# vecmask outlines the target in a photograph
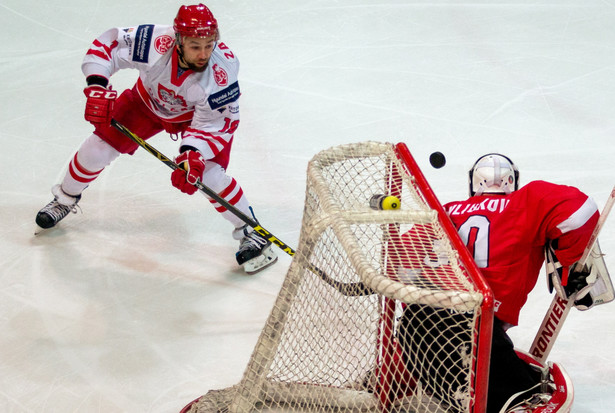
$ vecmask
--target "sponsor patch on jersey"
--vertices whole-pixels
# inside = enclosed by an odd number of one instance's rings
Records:
[[[226,88],[209,96],[208,101],[212,110],[220,108],[232,102],[237,101],[240,95],[240,91],[239,87],[238,82],[235,82]]]
[[[167,35],[161,35],[163,36],[158,36],[154,41],[154,46],[156,51],[161,55],[166,53],[170,48],[173,44],[174,40],[171,36]]]
[[[225,70],[216,64],[213,65],[214,78],[215,82],[220,86],[227,86],[228,84],[228,75]]]
[[[133,52],[132,60],[136,62],[147,63],[148,59],[149,51],[152,40],[154,25],[139,25],[135,37],[135,46]]]
[[[235,114],[239,112],[239,106],[236,104],[231,104],[233,105],[228,105],[228,110],[231,112],[229,113]]]

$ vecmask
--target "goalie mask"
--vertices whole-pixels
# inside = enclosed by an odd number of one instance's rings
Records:
[[[486,194],[509,194],[518,189],[518,185],[519,173],[517,168],[509,158],[503,155],[495,153],[490,153],[479,158],[472,167],[469,172],[469,184],[470,196]]]

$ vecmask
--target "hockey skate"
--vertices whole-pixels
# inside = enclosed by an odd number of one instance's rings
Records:
[[[559,364],[555,363],[541,364],[528,353],[515,349],[517,355],[523,360],[534,368],[542,372],[542,379],[538,389],[531,389],[514,395],[502,409],[500,413],[570,413],[574,395],[573,387],[570,378],[566,372]]]
[[[50,202],[37,213],[36,219],[36,223],[40,229],[47,229],[54,226],[71,212],[76,214],[78,207],[78,203],[82,195],[75,196],[71,196],[65,193],[59,184],[52,187],[52,194],[54,195],[54,199]],[[34,232],[38,233],[39,231]]]
[[[241,238],[239,250],[236,254],[236,259],[239,265],[243,267],[245,272],[249,274],[254,274],[264,269],[273,264],[277,261],[277,256],[271,247],[272,243],[253,230],[248,233],[249,227],[245,226],[241,229],[245,235]]]

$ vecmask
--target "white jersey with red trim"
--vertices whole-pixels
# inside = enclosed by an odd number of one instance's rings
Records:
[[[83,60],[82,69],[85,76],[98,75],[108,79],[119,70],[130,68],[139,70],[139,77],[136,88],[144,102],[156,116],[167,122],[173,123],[191,121],[191,125],[182,135],[182,145],[189,145],[198,149],[207,160],[213,158],[230,142],[239,123],[239,109],[238,100],[240,93],[238,82],[239,61],[234,54],[224,43],[218,42],[211,56],[206,70],[202,72],[184,71],[179,68],[177,51],[175,45],[175,35],[172,26],[158,25],[141,25],[136,27],[110,29],[95,39]]]

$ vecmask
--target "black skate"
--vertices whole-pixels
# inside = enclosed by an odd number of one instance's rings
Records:
[[[59,185],[55,185],[52,189],[52,193],[55,198],[39,211],[36,217],[36,224],[43,229],[47,229],[54,226],[71,212],[76,214],[78,206],[77,205],[82,195],[72,196],[65,194]]]
[[[243,267],[245,272],[249,274],[254,274],[273,264],[277,261],[277,256],[271,247],[272,243],[264,238],[255,231],[252,231],[242,238],[238,252],[236,254],[236,258],[239,265]]]

